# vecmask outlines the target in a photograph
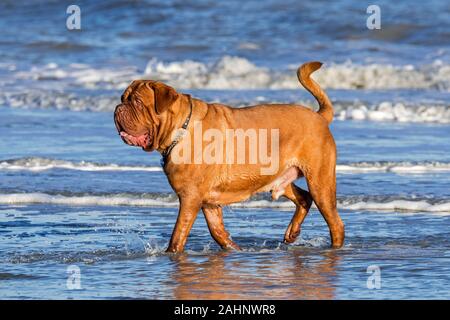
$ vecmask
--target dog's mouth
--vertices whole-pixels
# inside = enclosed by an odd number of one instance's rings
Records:
[[[120,131],[120,135],[124,142],[128,144],[129,145],[134,146],[141,147],[145,149],[150,149],[152,140],[151,138],[151,134],[150,133],[146,133],[139,135],[135,136],[128,133],[124,131]]]

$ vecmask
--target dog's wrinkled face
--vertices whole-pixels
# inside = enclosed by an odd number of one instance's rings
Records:
[[[121,98],[122,103],[117,106],[114,113],[114,119],[116,127],[123,141],[129,145],[141,147],[147,151],[152,151],[158,147],[157,132],[161,117],[178,98],[179,94],[172,88],[162,83],[148,80],[137,80],[132,83],[124,92]]]

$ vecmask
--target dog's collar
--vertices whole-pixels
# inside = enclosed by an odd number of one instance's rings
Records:
[[[170,154],[172,150],[181,139],[184,135],[184,132],[187,128],[189,124],[192,114],[193,107],[191,95],[187,95],[189,100],[190,111],[181,128],[179,129],[177,134],[172,142],[166,149],[161,152],[162,157],[161,160],[161,165],[164,169],[166,162],[167,164],[167,159]]]

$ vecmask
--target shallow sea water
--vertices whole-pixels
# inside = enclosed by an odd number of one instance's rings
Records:
[[[175,210],[159,208],[71,207],[40,205],[31,205],[24,207],[1,207],[2,218],[1,225],[11,231],[2,232],[4,250],[2,266],[2,283],[9,285],[2,288],[2,298],[41,298],[45,287],[45,298],[90,298],[209,299],[370,299],[374,298],[393,299],[448,299],[449,267],[449,218],[418,213],[411,214],[340,211],[347,224],[347,238],[345,248],[331,251],[326,227],[319,213],[313,209],[304,224],[302,238],[292,245],[284,245],[280,241],[292,211],[257,209],[226,210],[225,221],[233,237],[243,248],[243,252],[223,252],[211,241],[203,218],[199,218],[192,231],[186,253],[179,255],[171,255],[164,252],[176,214]],[[80,269],[80,290],[69,290],[67,286],[68,269],[75,265]],[[369,290],[367,286],[369,266],[380,267],[381,288]]]
[[[72,32],[65,29],[66,7],[55,0],[41,1],[35,4],[18,0],[0,2],[0,230],[0,299],[95,299],[99,298],[198,299],[259,299],[450,299],[450,68],[449,7],[447,1],[377,1],[382,10],[382,30],[370,32],[366,27],[367,5],[358,1],[342,0],[324,3],[315,1],[136,1],[78,1],[82,14],[82,31]],[[282,200],[273,203],[265,193],[224,209],[225,224],[235,241],[244,249],[240,252],[222,252],[211,238],[200,213],[182,255],[165,254],[177,213],[177,200],[159,166],[159,155],[123,145],[114,127],[112,113],[124,88],[135,78],[158,79],[196,97],[237,106],[265,103],[296,103],[317,106],[307,91],[301,89],[295,75],[296,68],[307,60],[320,60],[326,63],[314,76],[333,101],[336,116],[331,128],[338,147],[337,184],[338,209],[346,225],[346,244],[341,250],[330,250],[328,230],[319,212],[314,207],[304,222],[301,237],[292,245],[282,244],[283,234],[294,212],[291,204]],[[378,282],[381,288],[369,289]]]
[[[222,252],[209,235],[203,216],[199,215],[189,238],[185,254],[174,256],[165,253],[177,213],[177,203],[163,174],[158,167],[158,156],[130,148],[118,141],[109,113],[40,111],[37,116],[34,111],[18,109],[0,109],[1,119],[7,119],[7,124],[0,126],[3,138],[0,149],[7,160],[0,161],[0,214],[2,298],[146,298],[157,299],[194,298],[215,299],[226,298],[327,299],[368,298],[449,298],[450,236],[449,188],[450,182],[448,145],[438,140],[448,133],[448,126],[384,123],[337,121],[332,126],[341,153],[339,161],[352,168],[338,173],[338,201],[341,215],[346,225],[346,246],[340,250],[330,250],[328,230],[319,212],[313,208],[303,225],[301,237],[293,246],[281,243],[294,209],[285,201],[270,202],[268,195],[259,196],[236,206],[225,208],[225,223],[235,241],[243,248],[243,252]],[[367,288],[368,266],[377,266],[381,272],[381,288],[372,290]],[[81,275],[81,290],[69,290],[67,284],[72,266],[78,267]],[[385,170],[383,159],[407,171]],[[437,134],[434,144],[414,136]],[[422,171],[409,173],[415,162],[422,163]],[[442,171],[433,171],[439,158]],[[409,152],[414,149],[427,151],[427,157],[421,152]],[[66,137],[54,143],[57,134]],[[394,132],[398,135],[389,143],[389,138]],[[61,119],[71,119],[68,126]],[[391,148],[398,152],[389,154]]]

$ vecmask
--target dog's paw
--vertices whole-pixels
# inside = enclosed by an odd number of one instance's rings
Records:
[[[285,233],[284,240],[284,242],[289,244],[295,242],[295,241],[298,237],[300,235],[300,231],[301,231],[300,227],[296,228],[293,229],[291,223],[288,227],[288,228]]]

